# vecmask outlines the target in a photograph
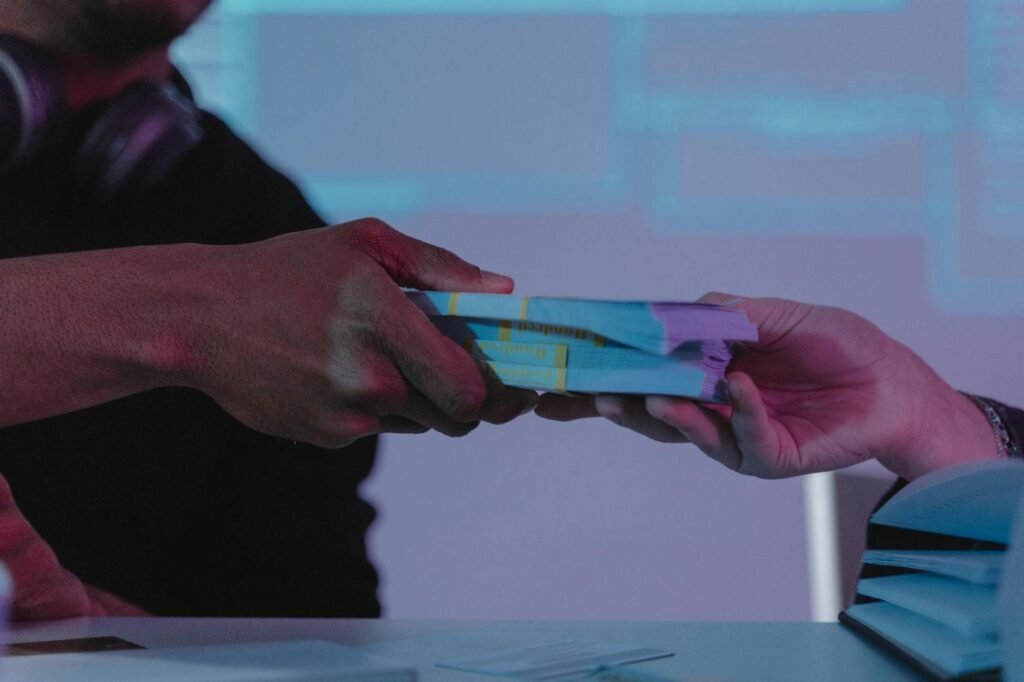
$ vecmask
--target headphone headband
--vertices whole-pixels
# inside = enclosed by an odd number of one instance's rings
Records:
[[[160,181],[182,157],[202,140],[200,113],[192,100],[191,88],[175,68],[168,82],[146,82],[135,84],[102,105],[78,147],[75,167],[79,186],[101,202],[108,202],[121,195],[137,193]],[[65,83],[59,69],[40,49],[12,36],[0,35],[0,172],[8,172],[23,167],[41,156],[46,149],[68,135],[69,109],[67,104]]]
[[[76,172],[81,186],[88,188],[92,195],[107,200],[123,193],[136,194],[162,179],[185,153],[201,141],[203,134],[199,121],[199,113],[194,104],[170,83],[145,82],[133,86],[107,105],[101,116],[94,122],[79,146]]]
[[[63,124],[66,118],[63,100],[64,82],[59,70],[49,61],[41,50],[12,36],[0,35],[0,171],[5,171],[21,165],[37,155],[46,144],[49,129]]]

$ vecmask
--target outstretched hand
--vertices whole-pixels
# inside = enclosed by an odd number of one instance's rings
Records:
[[[661,396],[637,397],[604,396],[575,398],[551,394],[543,396],[536,412],[543,417],[563,421],[599,415],[660,442],[691,442],[714,459],[739,472],[769,479],[842,468],[873,457],[901,476],[912,478],[952,463],[995,456],[995,444],[985,418],[969,399],[953,390],[913,352],[858,315],[842,309],[769,298],[757,299],[714,293],[701,298],[702,303],[732,304],[746,312],[759,331],[759,341],[738,347],[727,378],[730,404],[726,406],[701,404],[685,399]]]

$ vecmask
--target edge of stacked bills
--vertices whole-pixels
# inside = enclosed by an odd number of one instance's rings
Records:
[[[725,402],[724,375],[732,356],[732,343],[757,340],[757,330],[742,310],[726,306],[677,302],[616,301],[448,292],[406,291],[409,300],[426,313],[441,332],[467,349],[473,356],[490,367],[507,386],[564,393],[607,393],[681,396],[709,402]]]

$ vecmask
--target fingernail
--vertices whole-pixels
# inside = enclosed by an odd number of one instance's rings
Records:
[[[483,279],[489,280],[495,283],[500,283],[514,288],[514,281],[511,277],[495,272],[485,270],[481,270],[481,275]]]
[[[648,397],[645,401],[645,407],[648,414],[657,419],[662,419],[665,412],[665,401],[657,397]]]
[[[730,405],[734,407],[743,407],[744,397],[743,388],[738,386],[738,383],[732,379],[727,379],[725,386],[726,397]]]
[[[595,408],[599,415],[617,424],[621,424],[624,407],[624,401],[620,398],[612,396],[597,396],[594,401]]]
[[[715,397],[726,403],[731,405],[734,404],[734,393],[728,380],[722,380],[716,387],[715,391],[716,395]]]

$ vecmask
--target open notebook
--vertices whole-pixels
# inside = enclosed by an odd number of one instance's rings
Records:
[[[1001,634],[1007,616],[1024,618],[1018,609],[1005,609],[1002,586],[1010,581],[1024,581],[1024,576],[1008,570],[1007,551],[1015,524],[1024,524],[1018,513],[1024,488],[1024,462],[997,460],[952,467],[921,477],[899,492],[871,517],[872,524],[918,531],[923,539],[934,538],[940,547],[942,538],[954,537],[971,541],[977,547],[959,550],[927,549],[868,550],[864,563],[888,567],[890,575],[860,579],[857,588],[859,602],[840,615],[840,620],[899,654],[932,677],[940,679],[997,679],[1006,652]]]

